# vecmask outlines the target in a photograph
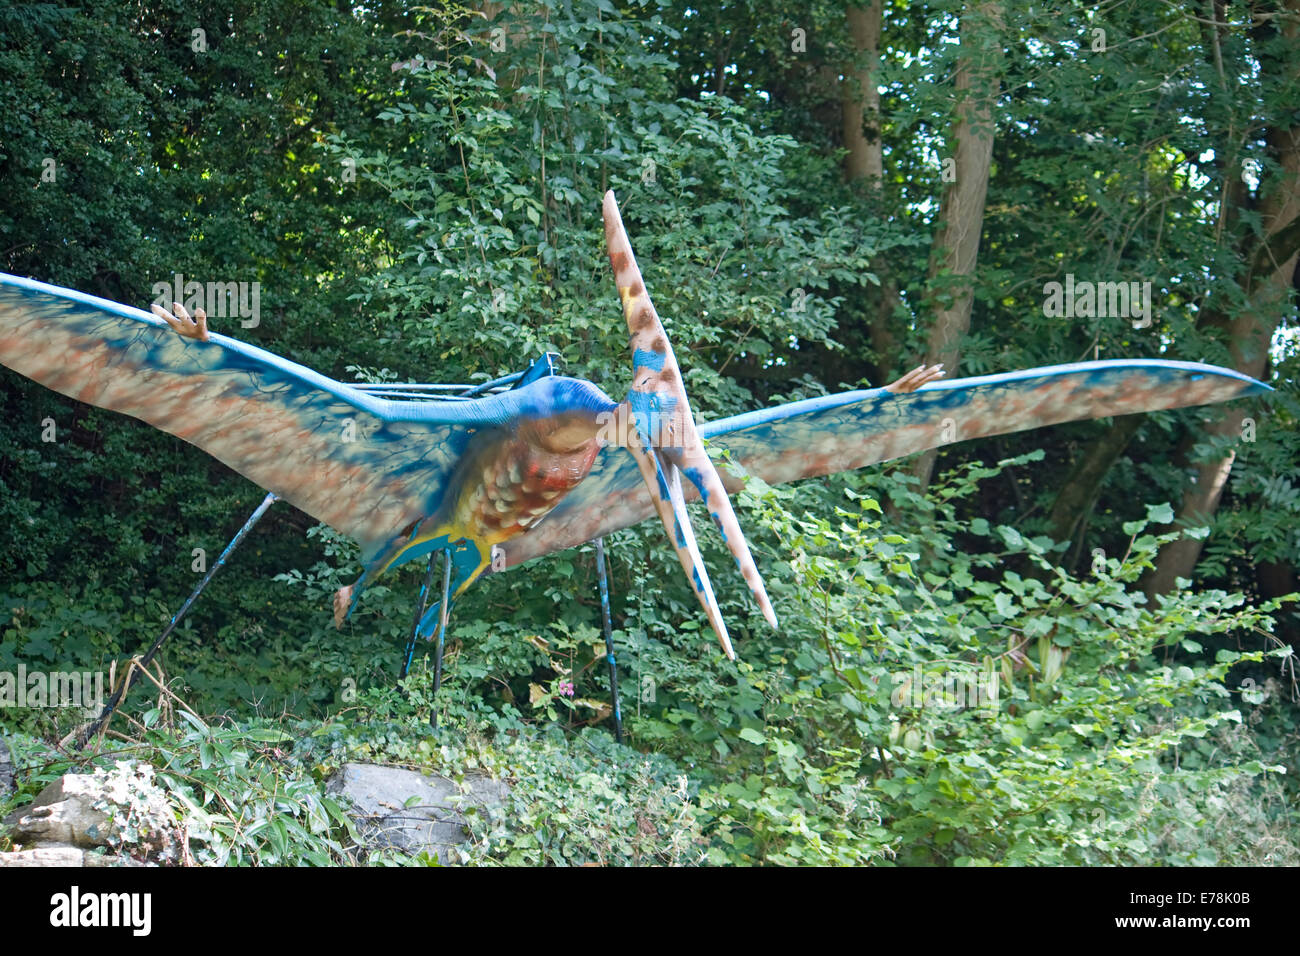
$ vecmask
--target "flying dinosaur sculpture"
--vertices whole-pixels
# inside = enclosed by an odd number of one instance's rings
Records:
[[[365,572],[335,598],[336,621],[349,614],[363,586],[392,567],[421,556],[446,555],[445,598],[418,619],[420,635],[445,625],[450,604],[480,576],[579,545],[658,515],[727,657],[735,654],[689,520],[688,502],[703,500],[768,623],[776,627],[775,615],[727,494],[743,484],[743,476],[713,466],[703,442],[727,452],[749,473],[773,484],[858,468],[945,444],[1069,421],[1220,402],[1268,391],[1268,386],[1228,369],[1195,363],[1155,360],[1095,361],[942,382],[942,368],[921,366],[886,387],[808,399],[696,426],[676,357],[642,279],[611,191],[602,206],[608,251],[631,340],[634,378],[627,398],[618,403],[591,382],[556,375],[547,356],[517,375],[477,388],[478,396],[432,397],[435,385],[369,386],[343,383],[209,329],[204,311],[154,306],[154,314],[36,281],[0,274],[0,363],[71,398],[131,415],[194,444],[259,485],[359,542]]]

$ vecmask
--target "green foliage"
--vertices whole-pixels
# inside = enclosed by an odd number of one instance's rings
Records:
[[[1251,733],[1285,697],[1276,679],[1264,688],[1229,677],[1234,668],[1290,661],[1267,633],[1276,602],[1254,607],[1225,592],[1181,592],[1151,608],[1132,584],[1164,538],[1133,522],[1128,553],[1075,578],[1052,563],[1050,542],[986,523],[968,528],[954,517],[961,502],[1017,461],[955,472],[923,498],[893,475],[853,476],[819,491],[843,503],[804,515],[791,508],[802,492],[750,483],[741,500],[751,526],[782,541],[788,559],[768,578],[783,628],[740,637],[741,661],[729,665],[696,630],[680,646],[659,652],[662,641],[677,641],[643,613],[628,616],[650,628],[625,658],[625,719],[636,750],[615,744],[603,728],[564,732],[554,695],[493,705],[490,686],[533,684],[546,670],[581,683],[577,661],[600,656],[593,634],[554,629],[525,641],[518,627],[474,627],[435,701],[428,667],[418,666],[400,689],[368,688],[334,720],[207,722],[164,706],[145,712],[127,752],[152,765],[178,814],[194,861],[239,864],[344,862],[354,833],[320,782],[345,759],[395,763],[449,775],[488,774],[511,785],[505,806],[469,815],[472,840],[461,856],[468,863],[1070,864],[1284,862],[1297,858],[1292,785],[1278,780],[1295,742]],[[36,751],[19,747],[17,762],[28,794],[68,766],[65,757],[32,772]],[[914,535],[890,531],[878,501],[892,496]],[[653,702],[635,696],[647,665],[659,680]],[[1198,655],[1224,636],[1257,649],[1219,648],[1209,664]],[[428,863],[389,853],[370,862]],[[1166,506],[1149,508],[1150,521],[1166,520]],[[982,541],[982,550],[956,546],[958,538]]]
[[[294,739],[285,729],[267,720],[215,728],[184,709],[178,725],[161,726],[158,708],[144,713],[139,737],[127,746],[111,745],[102,757],[70,759],[30,739],[14,737],[16,765],[23,769],[23,787],[10,801],[10,806],[67,772],[89,771],[107,777],[110,809],[119,826],[109,847],[150,861],[206,865],[323,865],[348,862],[341,842],[355,836],[353,825],[338,802],[327,794],[310,768],[290,759],[275,746]],[[166,822],[139,796],[162,791],[174,817]]]
[[[1130,548],[1123,558],[1098,562],[1094,574],[1074,578],[1050,561],[1051,541],[1025,538],[1010,527],[955,521],[956,506],[1002,468],[963,469],[922,499],[889,477],[845,479],[844,505],[801,517],[787,508],[793,493],[751,483],[744,494],[754,520],[777,537],[791,557],[767,576],[783,626],[776,635],[755,634],[721,699],[675,702],[650,718],[652,740],[684,758],[708,741],[715,759],[702,769],[701,803],[717,815],[715,838],[745,861],[1056,864],[1214,862],[1185,833],[1208,825],[1215,806],[1206,795],[1268,786],[1243,780],[1283,769],[1276,751],[1270,761],[1198,749],[1196,744],[1242,717],[1224,684],[1234,665],[1290,653],[1268,638],[1269,613],[1278,603],[1249,608],[1239,594],[1183,592],[1152,609],[1132,584],[1168,535],[1147,534],[1145,521],[1129,526]],[[902,523],[923,530],[912,536],[886,530],[877,500],[854,485],[888,491],[908,509]],[[1227,634],[1254,635],[1255,651],[1218,650],[1212,664],[1197,660],[1203,644]],[[1184,831],[1176,850],[1158,836],[1171,828]],[[1151,508],[1151,520],[1167,520],[1167,507]],[[978,550],[956,544],[972,537],[984,540]],[[1273,808],[1284,831],[1291,812]]]
[[[811,162],[793,138],[757,131],[744,111],[728,101],[664,99],[665,58],[640,48],[636,31],[662,29],[657,18],[607,17],[601,3],[541,4],[529,16],[546,15],[549,28],[539,33],[509,15],[502,21],[509,41],[482,59],[482,27],[463,28],[452,14],[425,14],[441,42],[403,70],[410,75],[377,115],[390,126],[388,147],[369,153],[342,134],[327,141],[332,162],[349,157],[407,213],[399,250],[388,267],[362,279],[361,303],[371,318],[371,334],[382,347],[399,343],[409,363],[437,368],[449,378],[485,377],[513,369],[521,356],[553,349],[566,359],[566,373],[588,377],[614,394],[625,390],[625,371],[606,357],[623,353],[626,332],[605,268],[597,201],[605,188],[615,188],[637,241],[638,257],[683,361],[697,407],[732,411],[752,402],[753,392],[723,373],[733,364],[759,364],[773,380],[799,349],[815,344],[834,349],[830,334],[839,300],[827,292],[832,282],[846,288],[873,281],[869,259],[886,244],[872,223],[857,222],[848,209],[828,205],[808,214],[792,211],[800,192],[789,168]]]
[[[321,782],[344,759],[368,759],[510,781],[509,806],[474,820],[467,860],[479,863],[1295,863],[1294,659],[1297,603],[1285,603],[1300,555],[1295,316],[1288,303],[1272,347],[1272,400],[1251,407],[1255,431],[1230,445],[1200,439],[1208,410],[1148,414],[1099,487],[1068,547],[1046,537],[1055,493],[1107,422],[1083,423],[945,448],[949,477],[922,493],[897,473],[856,474],[743,492],[738,506],[783,626],[771,633],[728,571],[714,575],[741,661],[721,655],[656,525],[629,529],[608,540],[627,748],[608,740],[608,690],[592,556],[582,548],[486,580],[457,602],[442,692],[433,700],[425,647],[401,693],[392,691],[421,568],[405,567],[369,589],[341,632],[329,623],[329,595],[358,571],[355,545],[282,504],[270,512],[163,650],[164,683],[210,720],[171,719],[167,696],[145,681],[123,708],[137,722],[96,761],[152,765],[197,863],[347,863],[353,833]],[[73,12],[43,3],[0,8],[0,167],[14,187],[0,197],[0,267],[139,305],[171,274],[261,282],[263,323],[235,334],[341,378],[375,381],[489,379],[546,349],[617,397],[627,390],[626,335],[605,261],[597,202],[613,187],[702,419],[884,379],[914,359],[945,285],[927,264],[950,121],[959,4],[887,5],[879,79],[886,179],[877,195],[842,181],[839,74],[854,60],[840,4],[513,3],[489,24],[474,7],[168,2],[144,10],[96,0]],[[1012,11],[965,374],[1119,355],[1231,361],[1226,322],[1245,307],[1239,267],[1259,216],[1220,217],[1219,202],[1254,158],[1270,173],[1264,133],[1290,115],[1296,98],[1272,27],[1212,34],[1170,4],[1107,10],[1110,51],[1089,56],[1095,9],[1069,5]],[[263,494],[188,445],[134,421],[88,408],[0,369],[0,667],[104,671],[151,643],[196,581],[192,549],[214,556]],[[1161,542],[1189,463],[1233,449],[1238,457],[1192,587],[1150,605],[1137,581]],[[1041,285],[1067,274],[1153,281],[1154,324],[1142,331],[1120,316],[1068,322],[1042,314]],[[79,761],[48,748],[83,718],[72,710],[3,709],[0,722],[18,743],[22,799]],[[732,563],[713,535],[700,541],[711,569]],[[806,31],[806,56],[790,49],[793,27]],[[46,417],[57,423],[57,442],[39,440]]]
[[[426,671],[413,676],[402,689],[369,690],[346,717],[323,722],[256,720],[209,724],[185,709],[154,708],[144,714],[134,738],[126,744],[109,742],[102,756],[74,760],[58,754],[34,738],[15,736],[15,760],[23,786],[0,810],[17,805],[65,772],[91,772],[107,778],[121,825],[112,847],[152,861],[206,865],[327,865],[352,863],[361,839],[342,799],[328,793],[323,783],[343,761],[385,762],[416,766],[460,781],[468,774],[488,774],[509,784],[507,802],[488,811],[465,808],[471,839],[462,852],[463,862],[485,864],[689,864],[701,861],[707,841],[700,831],[700,811],[687,775],[662,756],[640,754],[614,744],[605,732],[534,731],[507,713],[452,707],[439,732],[430,732],[425,706],[432,677]],[[142,813],[141,791],[164,793],[175,817],[163,820]],[[367,863],[427,864],[432,861],[391,851],[369,851]]]

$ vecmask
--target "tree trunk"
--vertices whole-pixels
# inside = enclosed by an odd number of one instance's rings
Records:
[[[883,0],[870,0],[863,6],[849,6],[846,10],[846,25],[854,53],[854,62],[845,66],[841,83],[841,120],[843,144],[848,151],[844,160],[843,172],[846,182],[861,184],[874,202],[880,202],[883,182],[883,146],[881,133],[880,100],[875,74],[878,66],[882,33]],[[883,257],[877,257],[871,265],[881,284],[868,301],[868,338],[873,359],[871,373],[873,384],[882,384],[889,379],[897,345],[891,326],[895,309],[900,301],[897,279]]]
[[[1117,417],[1105,433],[1093,440],[1072,470],[1056,497],[1049,515],[1049,534],[1057,541],[1070,540],[1095,504],[1101,482],[1119,456],[1123,453],[1142,422],[1143,415],[1135,414]]]
[[[1261,595],[1266,599],[1284,596],[1295,593],[1300,589],[1295,568],[1283,562],[1268,562],[1258,564],[1256,579]],[[1295,613],[1300,607],[1295,601],[1284,602],[1275,620],[1274,636],[1281,641],[1294,645],[1300,645],[1300,627],[1296,622]]]
[[[1286,309],[1293,285],[1297,259],[1297,221],[1300,217],[1300,125],[1274,126],[1267,135],[1267,150],[1279,172],[1261,185],[1261,198],[1257,212],[1266,239],[1250,249],[1241,283],[1247,304],[1228,323],[1230,352],[1235,370],[1262,379],[1268,366],[1268,348],[1273,334]],[[1226,455],[1197,464],[1176,518],[1177,526],[1201,526],[1212,519],[1231,471],[1236,452],[1229,451]],[[1191,578],[1204,541],[1184,538],[1162,548],[1156,567],[1144,583],[1148,596],[1172,592],[1177,578]],[[1240,439],[1245,409],[1232,408],[1206,429],[1210,437]],[[1300,29],[1293,18],[1284,28],[1289,36],[1300,41]],[[1300,12],[1300,0],[1291,0],[1287,5],[1293,12]]]
[[[962,49],[956,72],[955,89],[960,100],[951,143],[955,141],[954,180],[946,185],[940,207],[940,224],[933,240],[930,273],[932,290],[941,280],[940,301],[927,343],[926,364],[943,364],[950,378],[957,370],[962,340],[969,329],[973,295],[973,280],[981,236],[991,160],[994,131],[993,112],[1000,85],[1002,4],[985,1],[963,16],[960,29]],[[918,456],[909,468],[924,488],[931,476],[937,451],[933,449]]]
[[[846,11],[846,23],[855,55],[854,63],[845,68],[841,85],[842,142],[848,151],[844,161],[844,177],[849,182],[864,181],[869,189],[878,189],[883,178],[883,158],[879,114],[880,97],[874,75],[878,59],[881,34],[883,0],[872,0],[864,7],[850,5]]]

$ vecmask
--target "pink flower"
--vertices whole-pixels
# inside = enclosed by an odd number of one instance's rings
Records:
[[[562,695],[570,697],[574,696],[575,692],[574,684],[569,681],[563,680],[558,683],[558,692]]]

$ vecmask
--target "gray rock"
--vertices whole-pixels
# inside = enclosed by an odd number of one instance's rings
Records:
[[[139,862],[126,857],[89,851],[77,847],[59,844],[54,844],[32,849],[8,852],[0,852],[0,868],[65,867],[85,867],[142,866]]]
[[[53,867],[80,867],[84,865],[85,851],[78,847],[59,845],[19,851],[0,853],[0,868]]]
[[[13,826],[11,837],[18,844],[55,844],[89,848],[106,845],[112,833],[109,814],[93,806],[104,799],[103,785],[90,774],[66,774],[43,789],[33,803],[12,813],[4,822]]]
[[[149,850],[171,849],[171,831],[175,829],[175,820],[164,796],[152,782],[152,769],[146,764],[132,765],[122,760],[113,771],[100,769],[90,774],[65,774],[42,790],[32,804],[14,811],[3,821],[13,828],[9,834],[12,841],[26,850],[72,848],[91,849],[110,845],[119,835],[109,807],[129,813],[134,827]]]
[[[350,799],[358,831],[368,848],[391,848],[414,855],[424,851],[444,864],[460,861],[454,849],[470,839],[463,812],[470,807],[485,808],[502,803],[510,790],[506,784],[481,775],[468,775],[462,784],[440,775],[427,775],[401,768],[370,764],[350,763],[342,766],[327,784],[327,791]]]
[[[14,775],[11,757],[11,752],[4,738],[0,736],[0,801],[8,796],[14,788]]]

